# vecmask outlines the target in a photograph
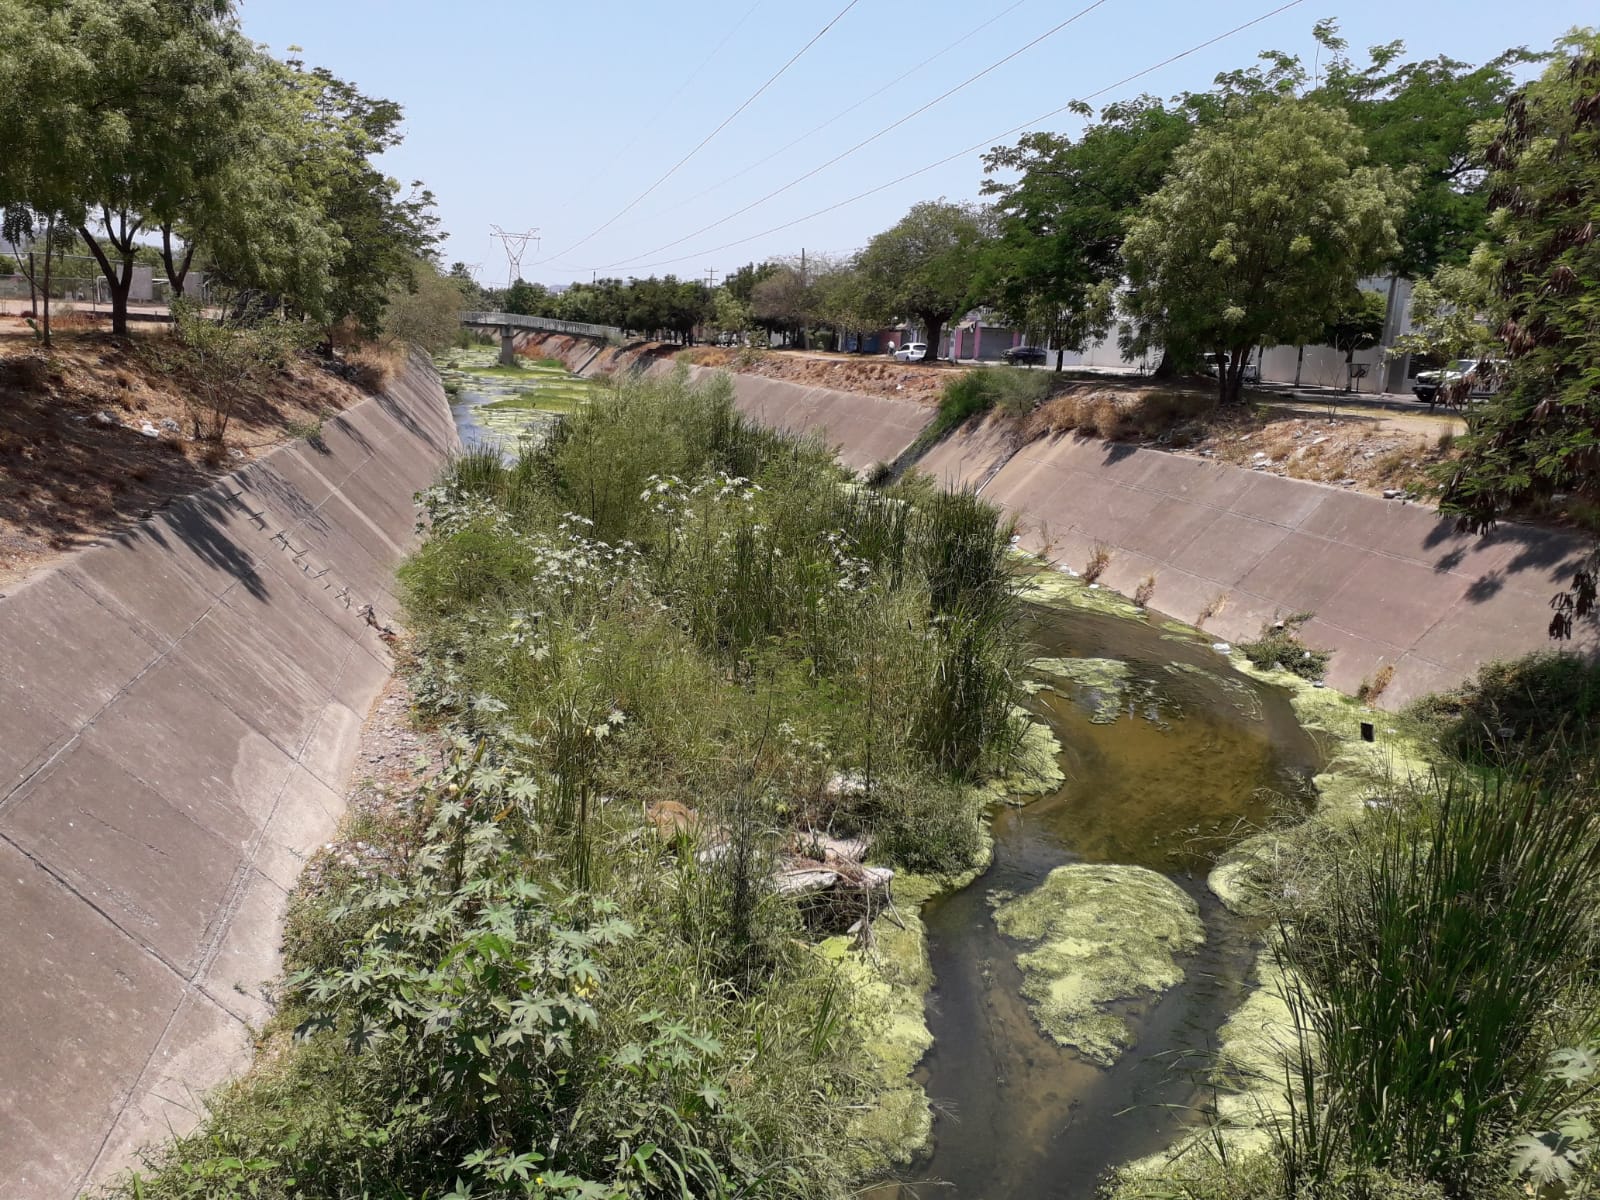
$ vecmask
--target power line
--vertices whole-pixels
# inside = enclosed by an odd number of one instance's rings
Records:
[[[785,63],[691,150],[643,191],[604,223],[565,249],[540,262],[549,262],[562,257],[591,240],[613,224],[666,181],[755,101],[836,24],[858,4],[861,0],[850,0],[841,10]]]
[[[670,111],[675,102],[711,63],[766,0],[755,0],[710,52],[688,75],[679,86],[656,110],[658,117]],[[644,127],[642,126],[632,139],[619,149],[612,151],[603,166],[568,195],[585,193],[603,178],[617,162],[625,158],[629,153],[644,137]]]
[[[802,216],[752,235],[679,257],[639,265],[636,271],[669,265],[691,258],[714,254],[782,231],[876,194],[997,143],[1021,131],[1036,127],[1048,120],[1172,64],[1304,3],[1304,0],[1290,0],[1278,7],[1137,72],[1039,116],[894,179]]]
[[[833,125],[935,61],[968,42],[972,38],[1030,1],[1016,1],[968,31],[939,51],[915,64],[893,79],[816,126],[746,167],[697,193],[657,213],[653,220],[685,207],[741,178]]]
[[[1089,13],[1109,2],[1109,0],[1093,0],[1088,5],[1055,26],[906,115],[816,167],[728,215],[670,242],[639,255],[603,265],[604,270],[659,253],[720,226],[736,218],[800,184],[878,140],[1058,33]]]

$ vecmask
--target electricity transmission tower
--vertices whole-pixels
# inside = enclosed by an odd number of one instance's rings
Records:
[[[521,262],[530,241],[537,243],[539,239],[539,232],[537,228],[521,233],[509,233],[497,225],[491,224],[491,235],[502,243],[508,262],[508,272],[507,287],[511,287],[520,275]]]

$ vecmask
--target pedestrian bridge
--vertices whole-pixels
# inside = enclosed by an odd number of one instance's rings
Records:
[[[500,365],[514,365],[517,338],[532,333],[555,333],[603,340],[622,339],[622,330],[614,327],[502,312],[467,311],[462,313],[461,322],[464,327],[496,332],[500,335]]]

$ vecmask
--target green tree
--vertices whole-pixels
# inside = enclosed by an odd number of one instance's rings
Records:
[[[935,359],[943,326],[982,298],[977,284],[978,267],[989,237],[991,220],[987,212],[974,206],[939,201],[918,203],[892,228],[873,237],[858,260],[870,308],[921,324],[927,347],[924,362]]]
[[[1190,137],[1190,118],[1146,96],[1108,107],[1076,140],[1049,132],[1026,133],[1014,146],[995,148],[983,157],[986,175],[1016,172],[1015,179],[987,179],[981,189],[994,200],[998,234],[985,258],[984,273],[995,304],[1005,318],[1025,328],[1036,342],[1061,350],[1082,348],[1090,338],[1104,335],[1114,310],[1106,300],[1123,275],[1121,249],[1129,215],[1142,199],[1160,187],[1177,148]]]
[[[50,23],[51,37],[68,39],[68,47],[46,46],[47,54],[78,56],[81,68],[62,90],[40,97],[59,141],[51,166],[74,196],[67,212],[107,282],[114,334],[126,334],[128,299],[141,236],[173,220],[238,148],[229,131],[239,129],[242,108],[236,73],[252,51],[227,22],[232,7],[223,0],[56,0],[47,6],[61,18]]]
[[[1461,359],[1487,360],[1500,354],[1500,342],[1490,321],[1492,277],[1497,265],[1490,247],[1484,245],[1466,266],[1445,265],[1438,268],[1430,279],[1419,280],[1414,287],[1411,306],[1411,329],[1396,340],[1395,352],[1421,356],[1442,366]],[[1455,380],[1441,379],[1441,397],[1449,402],[1464,399],[1470,390],[1471,382],[1463,378]]]
[[[382,328],[385,335],[416,345],[431,354],[451,345],[459,331],[463,300],[459,284],[453,276],[443,275],[431,261],[423,259],[415,262],[409,286],[397,283],[392,290],[383,313]]]
[[[1357,352],[1373,348],[1380,343],[1387,320],[1388,304],[1383,293],[1352,288],[1339,303],[1332,316],[1326,323],[1317,341],[1344,352],[1346,367],[1346,391],[1351,390],[1354,382],[1353,359]]]
[[[1188,355],[1207,350],[1219,354],[1219,395],[1224,404],[1239,400],[1245,360],[1255,345],[1293,343],[1296,331],[1330,319],[1359,277],[1383,263],[1397,248],[1394,225],[1406,191],[1388,168],[1367,166],[1361,135],[1341,112],[1297,100],[1274,100],[1202,129],[1176,156],[1167,182],[1143,202],[1123,245],[1130,288],[1125,300],[1127,346],[1140,353],[1156,345]]]
[[[1363,134],[1373,163],[1410,173],[1415,183],[1396,227],[1400,248],[1391,265],[1399,273],[1414,277],[1430,274],[1441,265],[1463,265],[1486,233],[1487,205],[1481,144],[1473,138],[1473,128],[1485,120],[1498,120],[1517,85],[1516,68],[1546,57],[1517,46],[1478,66],[1443,56],[1417,61],[1402,61],[1406,46],[1398,41],[1369,48],[1367,65],[1359,66],[1344,53],[1346,45],[1333,22],[1322,22],[1314,32],[1331,56],[1311,97],[1342,108]]]
[[[751,329],[753,324],[753,315],[749,305],[741,301],[726,287],[718,287],[712,297],[713,308],[710,326],[722,335],[741,336]]]
[[[1600,206],[1600,35],[1588,32],[1571,36],[1562,46],[1563,54],[1509,103],[1503,123],[1487,146],[1493,244],[1484,254],[1493,258],[1491,309],[1508,360],[1503,387],[1470,421],[1462,458],[1447,483],[1442,504],[1475,531],[1487,529],[1510,508],[1560,492],[1579,499],[1593,528],[1600,525],[1600,337],[1596,333],[1596,298],[1600,291],[1600,242],[1593,217]],[[1574,620],[1596,616],[1596,557],[1592,557],[1553,604],[1552,636],[1571,637]]]
[[[548,315],[554,299],[545,286],[518,278],[510,287],[506,289],[500,302],[502,311],[514,314],[540,316]]]

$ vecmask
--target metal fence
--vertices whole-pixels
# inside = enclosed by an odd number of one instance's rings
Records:
[[[461,319],[463,324],[517,328],[605,339],[622,337],[621,328],[510,313],[469,311],[463,313]]]

